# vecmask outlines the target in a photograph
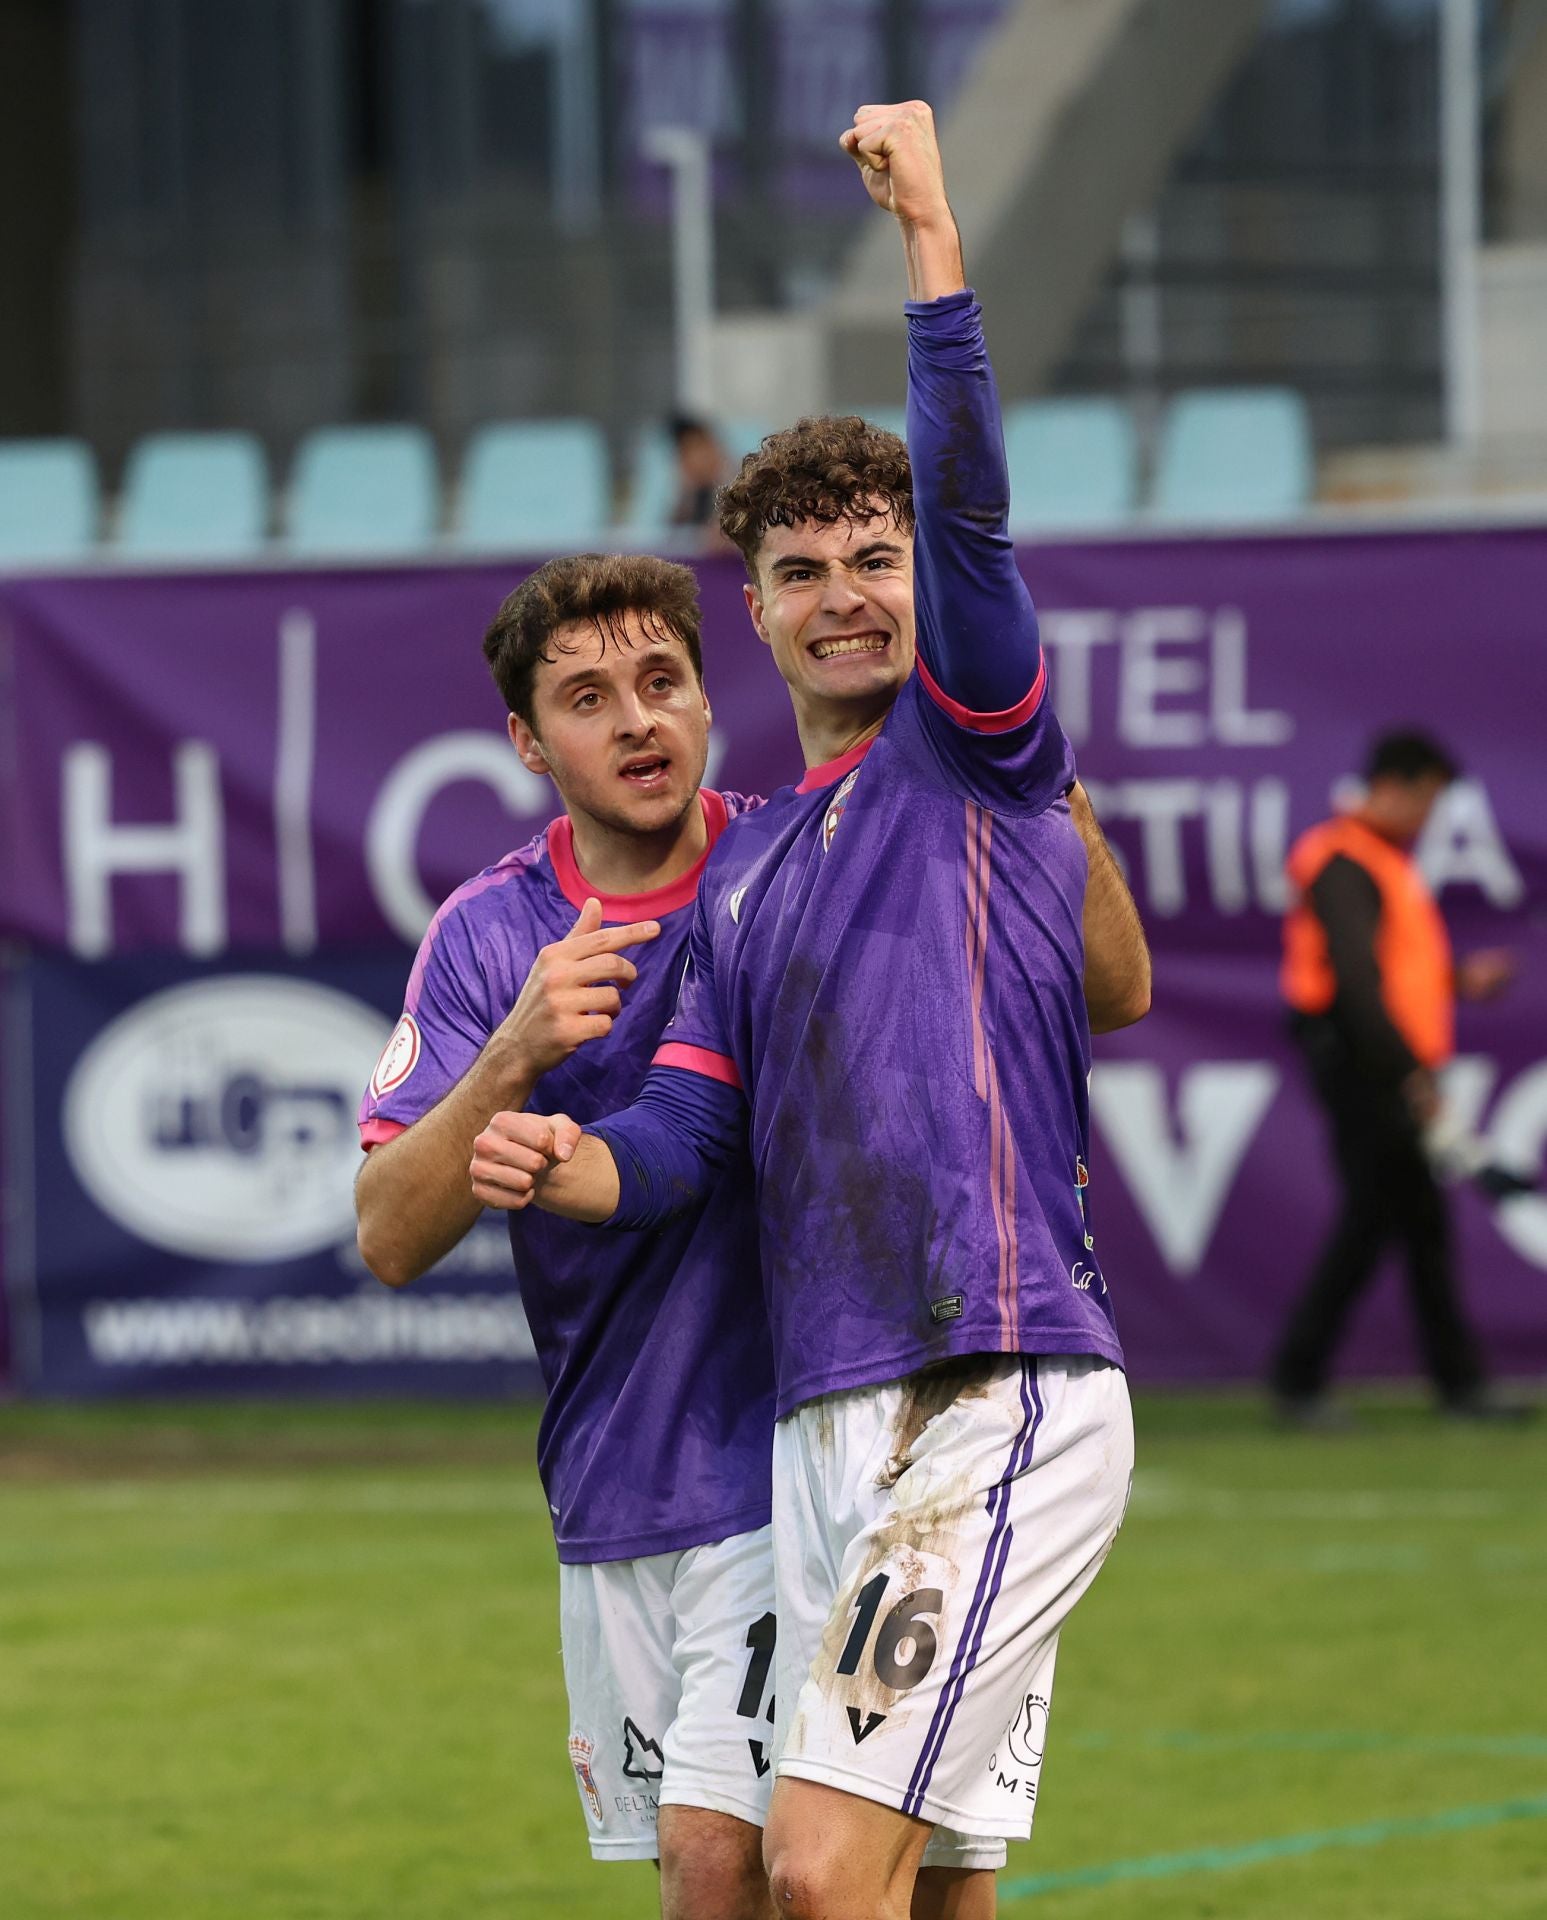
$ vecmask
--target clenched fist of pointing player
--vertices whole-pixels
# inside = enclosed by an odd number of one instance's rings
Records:
[[[581,1140],[582,1128],[566,1115],[544,1116],[525,1111],[496,1113],[475,1140],[470,1170],[474,1196],[485,1206],[519,1212],[531,1203],[545,1178],[555,1167],[571,1159]]]

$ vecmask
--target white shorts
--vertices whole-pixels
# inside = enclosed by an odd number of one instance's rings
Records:
[[[1003,1864],[1005,1841],[1029,1836],[1038,1786],[1060,1627],[1107,1557],[1125,1511],[1134,1460],[1131,1409],[1123,1371],[1096,1358],[981,1355],[944,1363],[901,1381],[821,1396],[777,1423],[773,1513],[779,1625],[777,1676],[779,1774],[822,1782],[936,1824],[926,1863],[986,1868]]]
[[[703,1808],[764,1824],[772,1776],[774,1612],[771,1530],[767,1527],[710,1545],[625,1561],[560,1566],[561,1649],[571,1712],[569,1751],[594,1858],[653,1859],[659,1854],[655,1827],[661,1804]]]

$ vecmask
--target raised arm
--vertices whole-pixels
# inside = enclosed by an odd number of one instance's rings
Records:
[[[861,108],[841,142],[859,165],[870,197],[899,221],[909,279],[908,437],[914,484],[917,641],[925,684],[955,718],[1007,731],[1035,713],[1042,690],[1042,658],[1036,615],[1008,534],[1009,486],[998,397],[976,300],[966,286],[958,231],[946,195],[931,109],[918,101]]]

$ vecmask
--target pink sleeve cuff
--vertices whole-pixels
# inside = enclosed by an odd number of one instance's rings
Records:
[[[682,1043],[668,1042],[659,1047],[652,1061],[652,1066],[674,1067],[699,1074],[741,1091],[742,1082],[734,1061],[727,1056],[710,1050]]]
[[[1009,732],[1022,725],[1034,715],[1040,705],[1046,686],[1046,659],[1043,655],[1036,678],[1026,695],[1015,706],[996,713],[977,713],[951,698],[937,683],[921,656],[917,662],[917,670],[927,693],[937,706],[959,725],[974,732],[989,734]]]
[[[405,1124],[378,1117],[360,1123],[359,1131],[362,1150],[368,1152],[375,1146],[382,1144],[396,1137],[407,1130]]]

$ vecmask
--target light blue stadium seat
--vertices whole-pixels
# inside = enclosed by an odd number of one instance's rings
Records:
[[[1011,494],[1011,529],[1017,536],[1077,528],[1102,528],[1122,522],[1134,513],[1138,499],[1138,445],[1128,408],[1112,398],[1072,397],[1017,404],[1007,409],[1004,425]]]
[[[91,551],[100,515],[100,490],[94,454],[84,443],[70,439],[0,441],[0,565],[31,565],[78,559]]]
[[[626,526],[635,536],[654,536],[667,527],[676,486],[674,449],[670,435],[664,424],[643,428],[636,439],[629,479]]]
[[[457,540],[463,546],[521,551],[573,551],[603,545],[611,518],[608,458],[604,434],[594,422],[580,418],[489,424],[471,439],[464,458]]]
[[[147,436],[135,445],[127,466],[118,546],[124,552],[147,557],[234,557],[255,553],[263,547],[268,523],[269,476],[265,452],[254,435],[235,433],[170,433]]]
[[[423,548],[435,539],[439,518],[439,487],[435,453],[429,437],[421,428],[404,425],[323,428],[308,434],[298,449],[292,478],[288,538],[293,550],[314,554],[382,554]]]
[[[1160,518],[1225,523],[1269,521],[1294,516],[1306,506],[1314,492],[1314,450],[1306,402],[1293,390],[1274,388],[1196,390],[1176,397],[1164,421],[1156,476],[1154,506]]]
[[[748,453],[756,449],[767,435],[775,429],[776,424],[758,416],[729,416],[717,422],[720,436],[733,463],[738,463]]]

